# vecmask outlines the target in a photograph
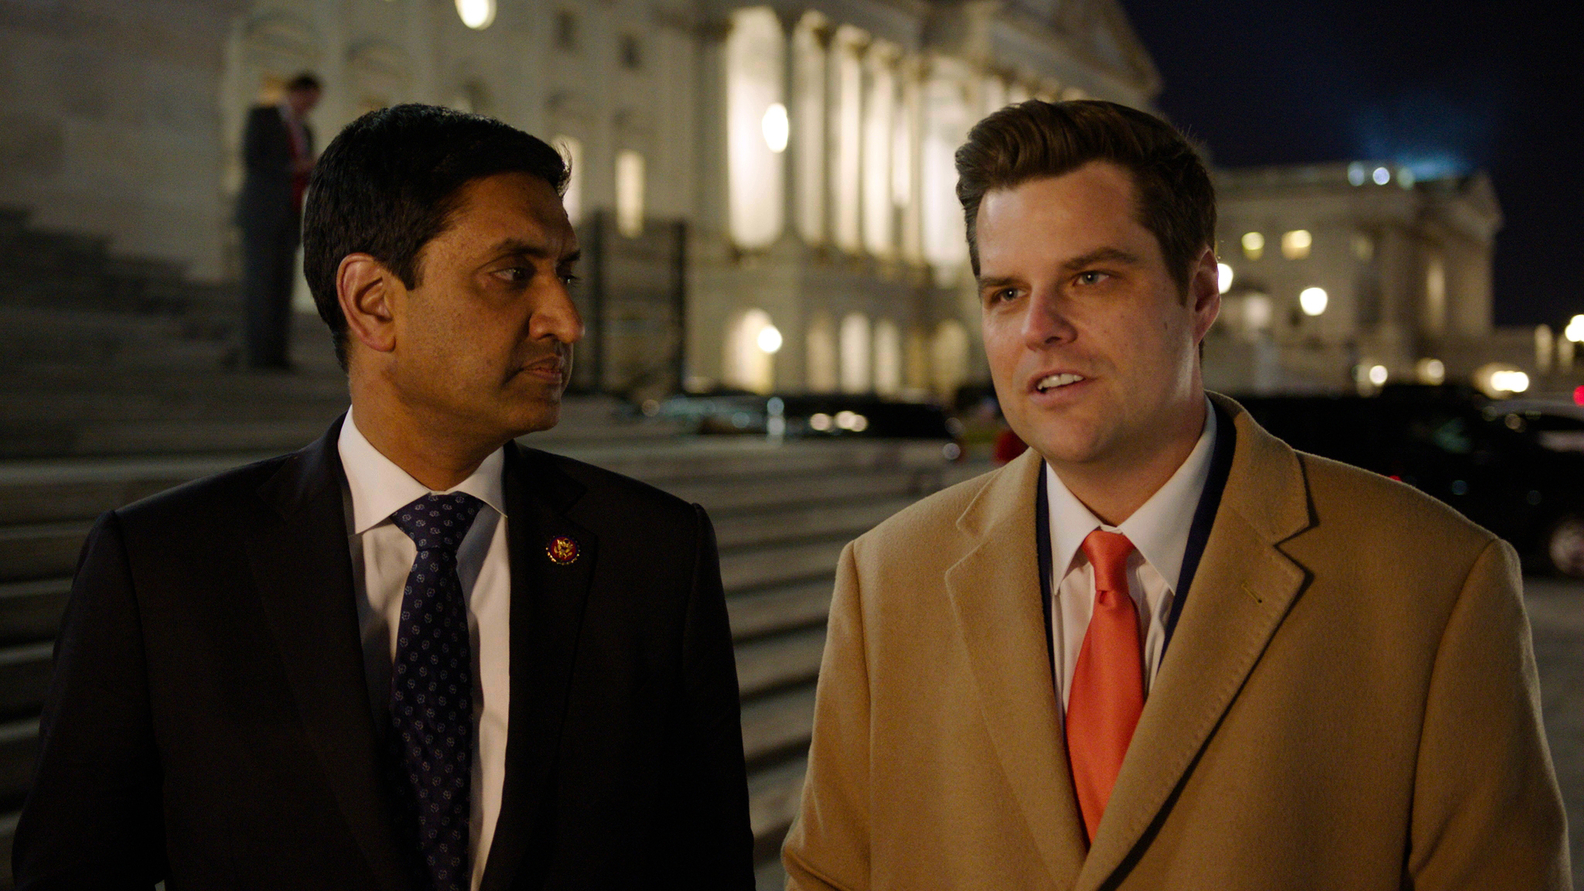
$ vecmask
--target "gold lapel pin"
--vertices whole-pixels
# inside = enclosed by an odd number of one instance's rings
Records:
[[[576,541],[570,537],[565,535],[555,537],[547,544],[546,553],[551,562],[560,565],[568,565],[576,561],[580,554],[580,550]]]

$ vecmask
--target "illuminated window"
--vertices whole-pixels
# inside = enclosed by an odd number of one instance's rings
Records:
[[[1306,230],[1299,229],[1286,232],[1282,237],[1281,249],[1283,256],[1289,259],[1303,259],[1309,256],[1312,243],[1311,234]]]
[[[868,391],[872,387],[871,364],[871,349],[872,343],[871,326],[868,317],[860,313],[849,313],[841,322],[839,338],[840,362],[840,387],[843,392],[855,393]]]
[[[1366,180],[1367,176],[1366,168],[1364,164],[1360,162],[1354,162],[1348,165],[1347,174],[1349,183],[1354,186],[1362,186]]]
[[[1381,166],[1375,168],[1372,174],[1372,180],[1378,185],[1384,185],[1390,182],[1391,174],[1388,168]]]
[[[557,147],[568,165],[569,173],[568,184],[562,199],[563,205],[572,224],[577,225],[581,219],[582,192],[583,147],[581,141],[574,137],[566,135],[556,135],[551,144]]]
[[[643,230],[645,186],[645,161],[641,154],[632,150],[622,150],[616,156],[616,215],[618,232],[630,238],[641,236]]]
[[[455,5],[459,16],[467,27],[477,30],[485,29],[493,22],[496,12],[496,5],[495,0],[455,0]]]
[[[1257,260],[1262,257],[1265,243],[1262,233],[1252,231],[1244,234],[1241,240],[1241,246],[1244,254],[1248,259]]]

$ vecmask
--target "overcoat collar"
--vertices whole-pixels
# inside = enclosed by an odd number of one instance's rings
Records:
[[[1312,526],[1307,485],[1297,458],[1289,447],[1264,432],[1235,402],[1212,393],[1216,406],[1234,419],[1236,442],[1232,465],[1194,583],[1136,729],[1103,820],[1087,856],[1049,669],[1035,550],[1034,495],[1041,461],[1030,452],[1011,463],[984,487],[959,518],[958,529],[973,542],[967,555],[947,572],[946,584],[985,718],[1012,791],[1058,888],[1092,891],[1101,887],[1133,856],[1237,694],[1309,576],[1279,546]]]
[[[260,527],[246,544],[254,577],[305,730],[340,808],[374,875],[390,891],[414,889],[408,862],[390,817],[394,807],[381,775],[382,754],[368,700],[354,592],[347,513],[342,491],[344,475],[336,445],[341,418],[318,441],[288,457],[258,491],[266,506]],[[571,517],[584,489],[544,454],[507,443],[504,472],[511,582],[510,635],[511,695],[501,810],[482,884],[483,889],[508,889],[518,873],[542,871],[551,852],[546,825],[553,813],[554,775],[584,607],[599,555],[596,535]],[[546,548],[559,537],[577,544],[576,560],[551,561]]]

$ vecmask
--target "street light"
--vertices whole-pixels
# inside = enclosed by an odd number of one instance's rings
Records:
[[[1568,341],[1576,343],[1584,343],[1584,314],[1573,316],[1563,332]]]

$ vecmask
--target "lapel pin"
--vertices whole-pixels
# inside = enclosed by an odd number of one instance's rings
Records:
[[[546,547],[546,553],[551,562],[560,565],[568,565],[576,561],[580,554],[579,546],[573,538],[564,535],[553,538]]]

